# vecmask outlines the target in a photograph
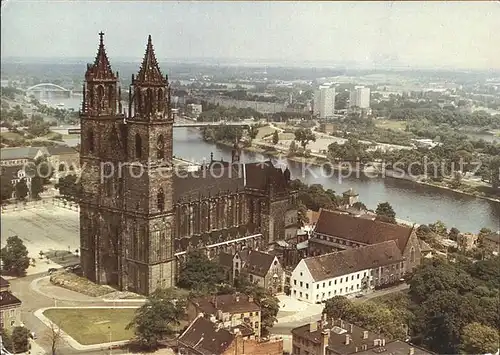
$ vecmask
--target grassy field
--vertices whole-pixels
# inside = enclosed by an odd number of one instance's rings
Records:
[[[380,128],[390,129],[397,130],[404,130],[406,126],[406,122],[402,121],[382,120],[377,120],[376,122],[376,126]]]
[[[93,308],[71,309],[66,309],[60,308],[58,309],[50,309],[45,311],[44,315],[60,327],[65,332],[79,343],[83,345],[89,345],[109,342],[111,337],[111,341],[119,341],[131,339],[133,335],[133,329],[125,330],[125,328],[132,320],[134,315],[135,309],[130,308],[114,309],[97,309]]]
[[[264,127],[259,128],[258,133],[256,138],[258,139],[262,139],[262,138],[271,134],[274,132],[274,129],[268,126],[264,126]]]
[[[19,139],[23,139],[23,136],[17,133],[11,132],[3,132],[0,134],[2,138],[15,140]]]

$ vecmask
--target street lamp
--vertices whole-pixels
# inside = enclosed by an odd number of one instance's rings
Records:
[[[112,339],[111,327],[109,326],[108,325],[109,335],[109,354],[111,355],[112,353],[111,339]]]

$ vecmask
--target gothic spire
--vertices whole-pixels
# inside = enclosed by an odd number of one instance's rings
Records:
[[[135,80],[135,82],[146,84],[166,85],[167,81],[165,77],[163,77],[158,64],[154,51],[152,42],[151,35],[149,35],[144,58],[139,71]]]
[[[102,31],[99,33],[100,41],[97,54],[95,60],[93,64],[88,64],[87,71],[85,76],[87,81],[90,80],[111,80],[116,81],[117,79],[116,75],[112,71],[105,49],[103,39],[104,34]]]

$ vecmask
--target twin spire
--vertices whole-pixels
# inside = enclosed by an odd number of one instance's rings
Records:
[[[149,84],[166,86],[168,78],[163,76],[160,70],[154,51],[152,43],[151,35],[149,35],[145,54],[137,77],[133,80],[133,84],[141,84],[145,85]],[[113,74],[110,63],[105,50],[103,39],[104,34],[101,30],[99,34],[100,40],[98,51],[95,59],[94,64],[88,64],[87,71],[85,76],[87,80],[109,80],[116,81],[119,73]]]

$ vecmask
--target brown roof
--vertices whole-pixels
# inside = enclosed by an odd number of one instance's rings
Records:
[[[274,186],[275,192],[282,193],[287,191],[288,183],[284,174],[280,168],[276,168],[270,160],[265,162],[253,163],[245,164],[246,176],[246,186],[257,190],[266,191],[272,185]]]
[[[19,304],[20,306],[21,302],[21,301],[9,291],[3,291],[1,292],[0,293],[0,307],[10,306]]]
[[[224,329],[218,329],[216,325],[209,320],[200,315],[190,324],[186,330],[178,339],[179,347],[185,346],[201,354],[206,355],[221,354],[230,347],[235,338],[235,335]]]
[[[491,233],[483,237],[495,243],[500,243],[500,233]]]
[[[9,287],[10,285],[10,284],[7,280],[2,277],[0,277],[0,288]]]
[[[260,311],[260,307],[251,299],[247,295],[241,294],[227,294],[223,295],[200,297],[190,299],[190,302],[196,306],[197,312],[211,315],[215,315],[219,309],[220,310],[225,313],[238,313]]]
[[[376,347],[368,350],[358,352],[356,355],[408,355],[411,349],[413,348],[413,355],[430,355],[435,354],[422,348],[416,346],[410,343],[408,343],[398,340],[393,340],[395,341],[386,342],[385,345]]]
[[[74,154],[78,154],[78,151],[77,151],[73,148],[66,146],[62,145],[59,145],[55,146],[50,146],[46,147],[50,155],[57,155]]]
[[[174,174],[173,186],[174,194],[174,203],[180,200],[189,201],[197,199],[200,197],[215,196],[219,193],[225,194],[230,192],[243,191],[244,189],[244,183],[243,178],[234,167],[224,169],[218,168],[215,170],[205,169],[183,175],[179,174]]]
[[[249,254],[245,266],[248,272],[262,277],[266,276],[266,275],[271,267],[274,260],[276,256],[266,253],[260,251],[252,250]]]
[[[377,334],[371,332],[363,333],[367,330],[356,325],[352,325],[344,321],[340,320],[330,321],[321,325],[321,321],[316,323],[316,329],[311,332],[310,323],[297,328],[292,329],[292,334],[295,340],[296,337],[304,338],[316,344],[321,344],[322,332],[324,329],[328,335],[328,348],[338,354],[350,354],[356,352],[356,347],[359,352],[364,345],[369,349],[374,347],[374,340],[378,339],[382,340],[384,338]],[[349,335],[349,344],[346,344],[346,336]],[[368,335],[366,339],[364,339],[364,334]]]
[[[321,210],[319,218],[315,228],[315,232],[354,241],[365,244],[374,244],[391,240],[395,240],[398,246],[402,251],[405,248],[413,228],[405,225],[392,224],[379,221],[359,218],[345,214],[327,210]]]
[[[319,281],[363,270],[395,263],[403,260],[401,252],[394,241],[389,241],[372,245],[349,249],[346,250],[303,259],[307,266],[314,280]]]

